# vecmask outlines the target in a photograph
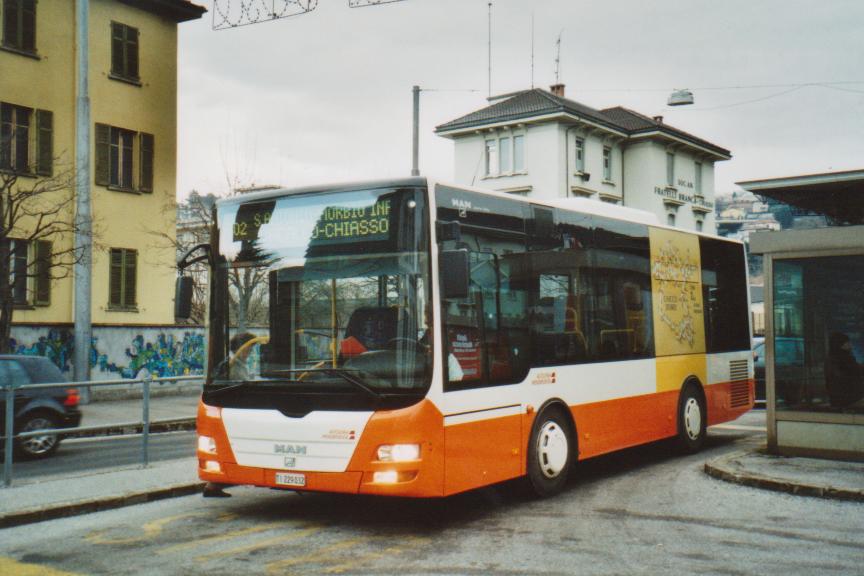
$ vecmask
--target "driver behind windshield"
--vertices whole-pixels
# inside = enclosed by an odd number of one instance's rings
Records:
[[[229,343],[230,356],[221,362],[217,372],[222,377],[226,376],[231,380],[237,380],[242,381],[249,380],[253,377],[248,368],[247,363],[248,358],[252,350],[256,336],[248,332],[243,332],[232,337]]]

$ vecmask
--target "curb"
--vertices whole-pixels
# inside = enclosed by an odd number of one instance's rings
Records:
[[[10,513],[0,516],[0,529],[79,515],[125,507],[164,499],[190,495],[202,492],[205,482],[195,482],[159,489],[130,493],[115,497],[99,498]]]
[[[738,458],[749,455],[751,452],[736,452],[704,463],[704,472],[708,475],[720,480],[741,485],[796,495],[838,500],[864,502],[864,491],[803,483],[762,476],[756,474],[740,472],[733,469],[729,461]]]

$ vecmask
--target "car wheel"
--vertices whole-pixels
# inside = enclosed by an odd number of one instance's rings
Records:
[[[694,453],[700,450],[704,443],[707,429],[707,412],[701,391],[696,385],[690,384],[684,387],[679,400],[677,424],[677,446],[683,453]]]
[[[541,497],[551,496],[561,491],[566,484],[574,452],[573,436],[569,421],[560,408],[551,408],[543,411],[536,419],[533,427],[528,449],[527,473],[529,487],[534,494]]]
[[[55,452],[59,448],[60,440],[58,434],[45,434],[15,439],[15,446],[18,457],[24,459],[34,459],[47,457]],[[30,432],[57,428],[58,420],[52,415],[46,412],[33,412],[25,415],[20,419],[17,433]]]

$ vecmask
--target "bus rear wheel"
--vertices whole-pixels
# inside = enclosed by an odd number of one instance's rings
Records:
[[[529,487],[534,494],[540,497],[551,496],[561,491],[565,486],[571,465],[574,451],[573,436],[569,421],[560,408],[550,408],[543,411],[535,420],[528,448],[527,474]]]
[[[680,451],[684,453],[694,453],[699,451],[704,444],[707,431],[707,413],[703,396],[699,387],[693,384],[685,385],[679,399],[676,443]]]

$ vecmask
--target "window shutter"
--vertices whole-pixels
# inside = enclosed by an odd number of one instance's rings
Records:
[[[110,182],[110,126],[97,123],[95,127],[95,149],[96,153],[95,162],[95,184],[103,186],[108,186]]]
[[[138,44],[139,32],[136,28],[126,27],[126,69],[128,78],[139,79],[139,53]]]
[[[154,163],[154,135],[141,132],[140,137],[140,180],[140,192],[153,192]]]
[[[123,291],[122,287],[123,273],[123,251],[120,249],[111,249],[110,254],[109,287],[109,306],[116,307],[122,306],[122,297]]]
[[[22,24],[21,49],[26,51],[35,52],[36,42],[36,4],[35,0],[23,0],[22,7]]]
[[[51,176],[53,169],[53,113],[45,110],[37,110],[36,115],[37,131],[36,135],[37,139],[36,150],[37,155],[36,164],[36,170],[37,174],[45,176]]]
[[[124,50],[125,46],[124,39],[124,27],[120,24],[113,22],[111,24],[112,51],[111,56],[111,74],[121,76],[125,76],[124,63]]]
[[[51,295],[51,278],[50,273],[52,245],[50,241],[39,240],[35,244],[35,293],[34,304],[44,306],[50,305]]]
[[[13,133],[12,116],[12,106],[4,103],[0,103],[0,169],[11,169],[12,133]]]
[[[128,307],[133,307],[136,305],[137,255],[137,251],[133,250],[125,250],[125,278],[124,287],[125,291],[123,304]]]
[[[15,48],[20,48],[18,39],[19,37],[19,11],[20,5],[15,1],[3,1],[3,44]]]

